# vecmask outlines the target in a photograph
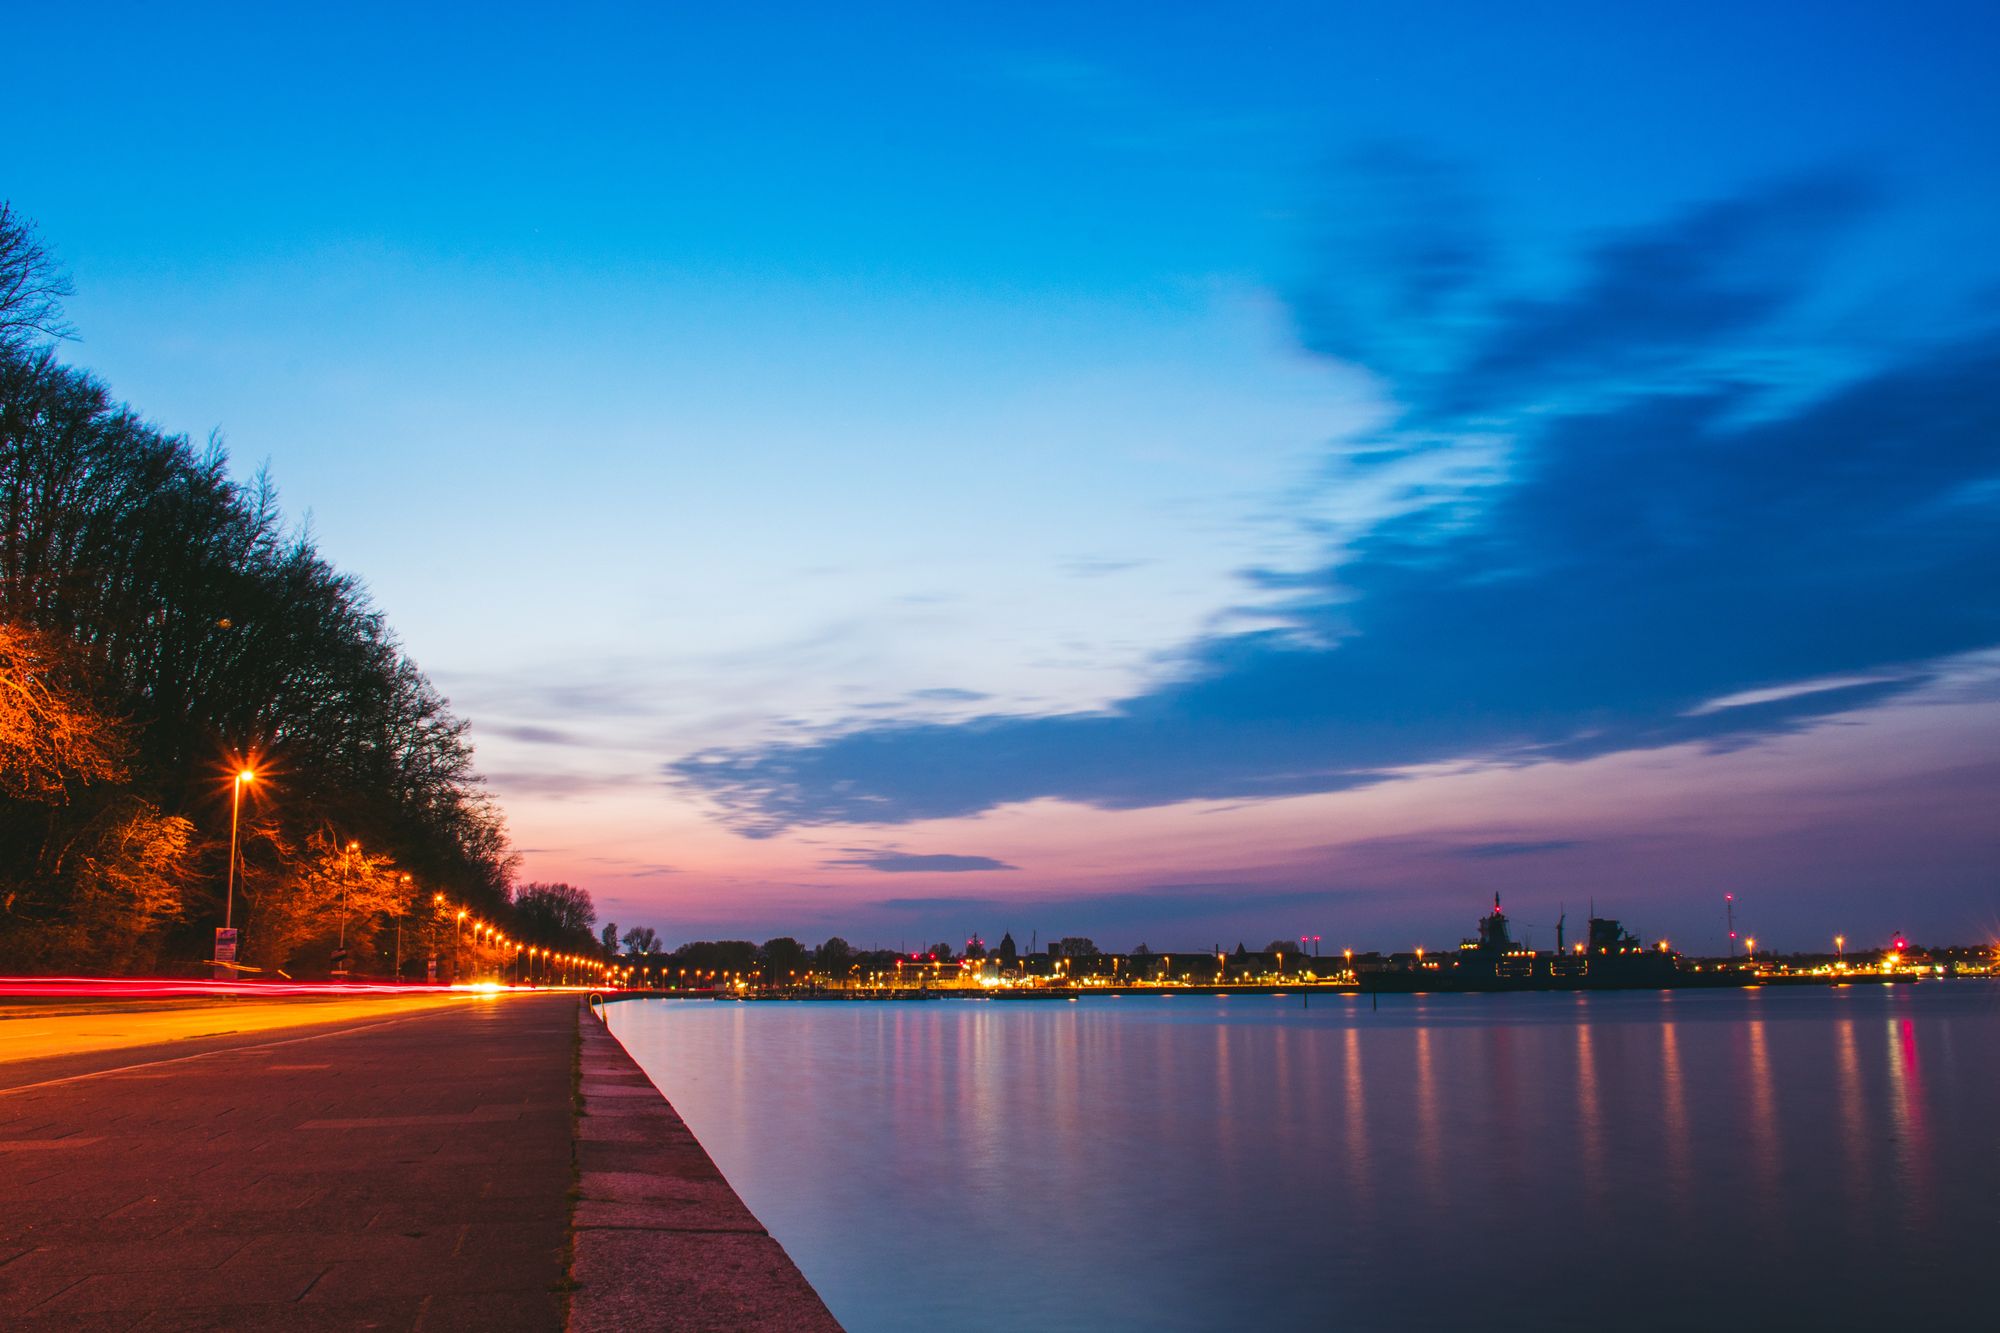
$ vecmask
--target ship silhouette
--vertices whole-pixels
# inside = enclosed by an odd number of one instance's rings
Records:
[[[1517,943],[1497,893],[1490,913],[1480,918],[1477,937],[1463,941],[1455,952],[1401,954],[1357,969],[1356,982],[1363,992],[1406,993],[1675,988],[1686,986],[1723,986],[1755,984],[1751,973],[1724,969],[1696,970],[1663,943],[1650,949],[1616,919],[1589,916],[1586,941],[1565,949],[1562,917],[1557,924],[1557,949],[1541,952]]]

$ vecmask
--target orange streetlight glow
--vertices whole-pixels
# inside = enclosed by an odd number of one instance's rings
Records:
[[[230,860],[228,865],[225,916],[225,929],[230,928],[233,922],[233,885],[238,859],[238,828],[241,798],[244,787],[257,779],[253,768],[243,767],[235,775],[232,787],[232,811]]]

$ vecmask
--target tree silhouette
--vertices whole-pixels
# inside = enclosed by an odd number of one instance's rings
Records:
[[[514,866],[499,815],[474,771],[464,723],[400,647],[359,581],[323,559],[307,530],[285,523],[269,476],[233,481],[222,447],[156,431],[91,376],[58,363],[52,343],[66,333],[60,301],[69,288],[30,226],[0,204],[0,963],[37,964],[61,940],[67,965],[110,967],[162,946],[190,959],[206,956],[205,928],[221,919],[234,769],[254,760],[255,871],[274,884],[309,876],[313,839],[359,843],[421,885],[496,919],[505,914]],[[242,903],[246,953],[286,954],[297,928],[287,897],[275,890]],[[134,894],[132,911],[116,931],[68,929]],[[137,889],[150,876],[160,893]]]

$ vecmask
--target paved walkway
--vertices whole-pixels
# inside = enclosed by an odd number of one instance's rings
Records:
[[[41,1330],[274,1329],[558,1330],[563,1322],[562,1282],[572,1170],[572,1065],[577,1023],[574,995],[500,996],[394,1018],[213,1040],[191,1059],[185,1046],[99,1054],[95,1071],[25,1081],[11,1065],[0,1089],[0,1325],[13,1333]]]

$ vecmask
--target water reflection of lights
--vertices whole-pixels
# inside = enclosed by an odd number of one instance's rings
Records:
[[[1929,1138],[1918,1059],[1917,1037],[1913,1021],[1907,1017],[1890,1019],[1888,1061],[1891,1115],[1896,1131],[1895,1140],[1898,1159],[1899,1196],[1909,1224],[1923,1223],[1928,1212],[1930,1163]]]
[[[1597,1073],[1592,1029],[1588,1017],[1579,1017],[1576,1029],[1576,1081],[1579,1134],[1586,1184],[1593,1194],[1601,1193],[1605,1184],[1603,1166],[1604,1145]],[[1588,997],[1578,996],[1581,1002]]]
[[[1852,1019],[1845,1019],[1837,1026],[1837,1064],[1840,1092],[1843,1145],[1846,1159],[1846,1174],[1851,1186],[1865,1196],[1870,1189],[1867,1120],[1861,1080],[1860,1060],[1855,1025]]]
[[[1757,1180],[1756,1198],[1766,1211],[1774,1210],[1778,1206],[1781,1157],[1777,1119],[1776,1096],[1764,1020],[1759,1016],[1747,1024],[1747,1055],[1745,1077],[1750,1100],[1749,1130],[1750,1168]]]
[[[1437,1081],[1432,1052],[1432,1032],[1419,1005],[1419,1025],[1414,1034],[1416,1073],[1416,1113],[1417,1123],[1416,1148],[1425,1184],[1433,1195],[1442,1198],[1445,1176],[1443,1147],[1440,1130]]]
[[[1370,1151],[1366,1119],[1366,1103],[1359,1031],[1350,1025],[1345,1032],[1344,1071],[1345,1091],[1345,1121],[1349,1192],[1358,1208],[1365,1208],[1371,1199]]]
[[[1662,1091],[1661,1100],[1669,1183],[1677,1202],[1684,1205],[1691,1200],[1691,1144],[1686,1101],[1687,1093],[1682,1072],[1677,1024],[1670,1019],[1661,1025]]]

